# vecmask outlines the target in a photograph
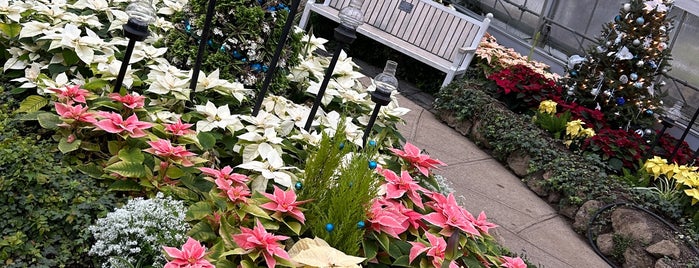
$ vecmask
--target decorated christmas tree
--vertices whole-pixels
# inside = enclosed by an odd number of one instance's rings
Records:
[[[259,88],[263,79],[280,38],[283,26],[289,13],[289,1],[273,0],[217,0],[208,40],[207,47],[202,63],[202,70],[207,74],[219,68],[220,78],[232,80],[242,83],[248,88]],[[165,39],[168,49],[167,56],[177,68],[190,69],[195,61],[200,38],[202,36],[208,0],[190,0],[181,11],[172,12],[173,21],[177,30],[171,31]],[[296,65],[301,47],[300,43],[301,33],[292,31],[281,56],[271,88],[272,93],[280,95],[289,95],[285,67]]]
[[[670,50],[668,46],[668,33],[673,26],[668,14],[673,4],[673,0],[633,0],[622,5],[620,14],[614,17],[613,21],[604,25],[601,36],[597,40],[597,44],[588,49],[586,57],[574,55],[569,58],[566,78],[562,80],[568,88],[569,99],[589,107],[601,110],[610,124],[615,127],[633,130],[649,127],[655,120],[655,115],[661,108],[660,84],[655,77],[669,70]]]

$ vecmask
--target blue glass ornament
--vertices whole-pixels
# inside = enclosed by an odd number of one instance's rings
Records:
[[[267,11],[274,12],[276,11],[276,7],[270,6],[272,7],[268,7],[267,10]]]
[[[571,76],[576,77],[578,74],[578,72],[574,70],[571,70],[570,73]]]
[[[245,63],[249,60],[247,58],[243,58],[240,60],[244,63]]]
[[[189,21],[187,21],[189,20],[185,21],[185,31],[188,33],[192,32],[191,31],[191,25]]]
[[[212,46],[213,46],[213,42],[210,38],[207,42],[207,45]]]
[[[638,75],[635,73],[631,73],[629,76],[629,78],[633,81],[637,80],[638,79]]]
[[[653,110],[648,109],[644,112],[648,115],[651,116],[655,113],[654,112]]]
[[[654,62],[656,61],[651,61],[648,63],[652,69],[656,69],[658,67],[656,63]]]
[[[622,18],[621,15],[616,15],[614,19],[615,22],[620,22]]]
[[[265,3],[265,0],[257,0],[257,2],[261,5]]]
[[[342,150],[344,149],[345,145],[345,143],[343,142],[339,144],[339,149]]]
[[[639,89],[643,87],[643,83],[641,82],[636,82],[635,84],[634,82],[634,87],[639,88]]]
[[[370,140],[368,143],[370,146],[375,147],[377,144],[378,143],[374,140]]]
[[[235,50],[232,53],[233,57],[237,59],[241,59],[243,57],[239,51]]]
[[[369,168],[371,169],[375,169],[377,167],[377,163],[376,162],[372,160],[373,161],[369,161]]]
[[[268,72],[266,71],[270,68],[268,66],[264,65],[262,67],[262,72]]]
[[[331,232],[334,230],[334,225],[331,223],[327,223],[325,226],[326,231]]]
[[[303,188],[303,184],[300,182],[296,182],[294,186],[296,190],[301,190]]]
[[[645,19],[643,17],[639,17],[636,19],[636,23],[639,25],[643,25],[645,23]]]
[[[251,64],[252,71],[257,72],[259,72],[261,70],[262,66],[260,63],[255,63]]]
[[[623,97],[618,97],[616,100],[617,105],[621,106],[624,105],[626,101],[625,100]]]
[[[362,229],[366,227],[366,223],[364,221],[360,221],[357,223],[357,227],[360,229]]]
[[[223,46],[221,46],[219,50],[224,53],[226,52],[226,48]]]

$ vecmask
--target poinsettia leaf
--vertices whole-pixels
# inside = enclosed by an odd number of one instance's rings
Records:
[[[201,201],[196,203],[195,203],[189,207],[186,213],[185,220],[187,221],[200,220],[206,217],[206,216],[213,215],[213,210],[210,203],[205,201]]]
[[[29,96],[20,103],[20,106],[17,110],[17,112],[24,113],[30,113],[38,111],[49,103],[48,99],[45,98],[37,95],[32,95],[30,96]]]
[[[364,251],[364,256],[368,259],[373,259],[377,254],[378,248],[377,244],[367,239],[363,239],[362,242],[362,247]]]
[[[168,167],[166,172],[166,176],[172,179],[176,179],[181,178],[186,173],[179,168],[173,165],[173,166]]]
[[[224,258],[220,258],[221,254],[225,252],[226,249],[223,241],[219,240],[211,247],[207,250],[207,254],[209,259],[215,260],[219,260],[216,262],[223,260],[225,260],[225,256]]]
[[[189,230],[188,235],[189,236],[199,241],[204,242],[212,241],[217,240],[218,236],[213,230],[209,224],[205,221],[201,221],[196,224]]]
[[[397,258],[396,259],[392,264],[392,266],[403,267],[410,267],[409,257],[408,255],[404,255]]]
[[[270,220],[272,219],[263,209],[258,206],[249,204],[246,204],[241,207],[241,210],[256,217]]]
[[[103,88],[109,84],[109,81],[102,79],[93,79],[93,80],[81,86],[84,89],[92,91],[95,91]]]
[[[213,149],[216,143],[216,139],[211,133],[205,132],[201,132],[197,134],[197,138],[202,149],[205,150]]]
[[[80,148],[81,140],[73,140],[72,142],[68,142],[66,137],[62,137],[59,142],[58,147],[58,148],[61,152],[65,154],[76,150]]]
[[[100,152],[101,150],[101,148],[99,144],[91,142],[83,141],[81,144],[81,149],[88,151],[95,152]]]
[[[297,235],[301,235],[300,234],[302,228],[302,224],[298,222],[294,221],[286,222],[288,221],[284,221],[282,222]]]
[[[39,123],[43,128],[50,129],[54,130],[59,128],[58,124],[62,123],[62,122],[59,116],[51,113],[47,113],[44,112],[37,114],[37,119]]]
[[[221,218],[220,223],[220,225],[219,234],[225,244],[227,248],[232,248],[237,246],[237,245],[232,238],[232,234],[236,233],[236,229],[230,222],[233,217],[229,217],[231,218]]]
[[[103,174],[103,170],[94,163],[88,163],[86,164],[78,165],[77,168],[82,173],[94,178],[100,178]]]
[[[142,164],[145,158],[145,157],[141,150],[138,148],[128,147],[124,147],[119,151],[118,156],[122,161]]]
[[[21,24],[17,23],[0,23],[0,30],[11,38],[17,37],[20,33],[22,28]]]
[[[234,255],[244,255],[248,253],[249,252],[241,248],[235,248],[235,249],[228,251],[225,252],[221,254],[221,257],[224,257]]]
[[[244,268],[256,268],[255,264],[252,262],[248,260],[242,260],[240,263],[240,265]]]
[[[388,234],[382,233],[378,233],[380,234],[374,233],[373,234],[374,236],[384,250],[388,251],[390,248],[390,241],[387,235]]]
[[[123,192],[138,191],[142,190],[142,186],[137,183],[137,182],[130,180],[118,180],[114,182],[109,186],[108,190],[111,191]]]
[[[121,144],[117,141],[108,141],[107,146],[108,144],[108,152],[112,155],[117,155],[121,146]]]
[[[108,166],[103,170],[110,172],[116,173],[121,176],[131,178],[137,178],[146,177],[145,167],[140,163],[121,161]]]

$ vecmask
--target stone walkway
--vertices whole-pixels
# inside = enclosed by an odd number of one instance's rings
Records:
[[[432,97],[409,84],[400,82],[398,99],[400,106],[412,109],[404,118],[407,124],[399,126],[399,130],[409,142],[426,151],[432,157],[444,161],[448,166],[434,172],[450,180],[455,194],[465,208],[475,215],[485,210],[489,220],[500,226],[491,232],[501,244],[514,252],[523,256],[538,267],[559,268],[587,268],[610,267],[595,254],[586,240],[572,230],[571,225],[545,201],[529,190],[518,177],[468,139],[436,118],[432,109]],[[355,60],[363,68],[362,72],[372,78],[381,70]]]

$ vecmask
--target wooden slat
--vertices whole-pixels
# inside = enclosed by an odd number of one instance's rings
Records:
[[[419,31],[420,26],[419,26],[418,22],[421,21],[421,18],[426,15],[428,10],[424,8],[426,6],[420,2],[416,4],[412,13],[411,18],[408,25],[412,25],[410,32],[410,35],[406,38],[402,38],[405,40],[409,42],[414,44],[415,43],[420,32]]]
[[[424,26],[428,26],[423,28],[424,34],[418,43],[416,43],[417,46],[423,48],[427,47],[427,46],[436,30],[437,27],[436,22],[438,22],[442,13],[433,7],[428,5],[427,5],[430,11],[430,15],[425,18],[426,22],[423,22]]]
[[[458,49],[460,45],[458,42],[460,33],[464,31],[464,29],[469,23],[465,21],[457,19],[455,23],[453,23],[453,30],[450,29],[451,34],[447,42],[444,46],[446,49],[442,54],[444,58],[449,59],[453,59],[455,55],[454,51]]]
[[[440,43],[439,44],[441,38],[442,40],[447,33],[443,28],[447,19],[448,19],[449,15],[448,13],[441,12],[437,12],[438,16],[437,21],[432,23],[436,26],[435,27],[430,36],[427,43],[422,46],[425,50],[432,52],[433,54],[437,54],[437,50],[439,49]]]
[[[411,17],[414,12],[414,10],[410,13],[404,12],[400,12],[402,13],[399,19],[399,23],[400,23],[399,29],[396,30],[396,36],[402,39],[407,41],[409,36],[409,31],[413,29],[412,28],[409,24]],[[405,1],[409,3],[414,5],[412,6],[415,6],[415,2],[419,0],[407,0]],[[406,36],[406,32],[408,32],[408,36]]]

